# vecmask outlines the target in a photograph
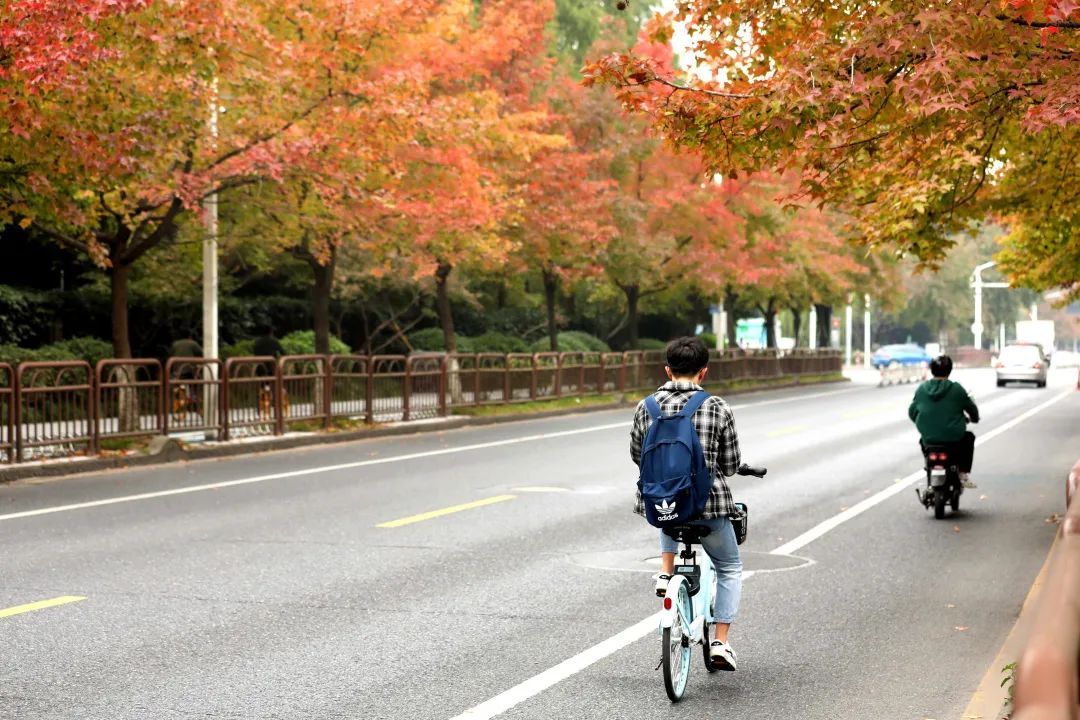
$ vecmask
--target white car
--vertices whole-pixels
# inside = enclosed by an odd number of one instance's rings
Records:
[[[1047,377],[1049,362],[1038,344],[1014,344],[1005,347],[997,359],[994,365],[996,371],[998,387],[1003,387],[1006,382],[1014,381],[1019,382],[1033,382],[1039,387],[1045,387],[1047,383]]]

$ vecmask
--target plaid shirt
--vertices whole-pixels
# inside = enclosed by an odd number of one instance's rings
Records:
[[[739,444],[732,412],[726,403],[719,397],[711,396],[694,415],[692,420],[700,440],[706,462],[714,477],[713,488],[701,517],[706,520],[721,517],[738,517],[740,513],[735,507],[732,495],[724,476],[734,475],[741,462]],[[668,381],[653,394],[665,416],[679,412],[694,392],[703,389],[695,383]],[[645,436],[652,421],[642,400],[636,408],[631,435],[631,456],[634,463],[639,465]],[[638,490],[634,512],[644,515],[644,503]]]

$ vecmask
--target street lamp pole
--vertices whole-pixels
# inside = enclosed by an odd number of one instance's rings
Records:
[[[974,349],[982,349],[982,336],[984,328],[982,321],[982,294],[983,288],[1010,288],[1009,283],[999,282],[986,283],[982,279],[982,272],[991,267],[996,266],[996,261],[989,261],[975,267],[972,274],[972,286],[974,290],[974,320],[971,328],[974,338]]]

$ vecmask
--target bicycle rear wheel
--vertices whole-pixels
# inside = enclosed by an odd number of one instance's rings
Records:
[[[662,662],[664,674],[665,689],[671,701],[675,702],[681,699],[685,690],[691,661],[691,647],[687,629],[692,619],[692,609],[685,582],[678,582],[675,596],[672,600],[676,611],[676,616],[671,628],[663,629],[663,649]]]

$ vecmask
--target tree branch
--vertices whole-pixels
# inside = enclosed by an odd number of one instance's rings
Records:
[[[996,19],[1009,22],[1026,27],[1039,28],[1080,29],[1080,22],[1067,20],[1053,21],[1029,21],[1023,18],[1015,17],[1003,13],[995,15]]]

